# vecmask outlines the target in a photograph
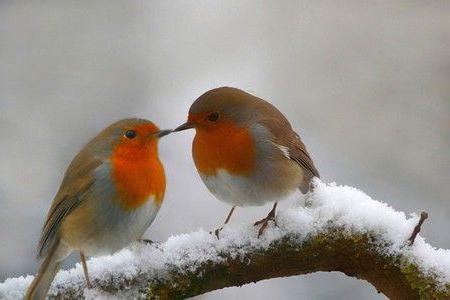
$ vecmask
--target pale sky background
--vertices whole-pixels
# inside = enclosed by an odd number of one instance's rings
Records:
[[[208,89],[226,85],[242,88],[273,103],[288,117],[307,145],[324,181],[355,186],[372,196],[408,213],[426,210],[430,215],[421,233],[434,246],[450,248],[449,220],[450,208],[450,1],[231,1],[8,1],[0,0],[0,280],[36,271],[35,251],[42,223],[67,166],[81,147],[104,127],[118,119],[133,116],[151,119],[164,128],[175,127],[184,121],[191,102]],[[196,173],[190,153],[193,132],[168,136],[162,141],[160,149],[168,177],[168,188],[163,208],[145,236],[154,240],[164,240],[172,234],[214,228],[222,222],[229,208],[209,194]],[[320,274],[278,279],[209,293],[198,299],[264,298],[305,299],[385,299],[366,283],[337,273]],[[268,207],[239,209],[231,222],[251,222],[266,215]],[[281,209],[292,204],[288,201],[281,204]]]

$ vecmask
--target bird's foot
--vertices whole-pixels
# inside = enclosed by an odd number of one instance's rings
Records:
[[[275,226],[276,224],[275,216],[275,212],[273,212],[271,211],[266,217],[254,223],[254,226],[258,226],[261,225],[258,232],[258,238],[262,235],[268,225],[269,221],[273,221]]]
[[[214,233],[217,238],[218,240],[219,238],[219,234],[220,232],[223,228],[223,226],[219,228],[214,230],[214,232]],[[211,235],[213,232],[211,231],[210,232]]]

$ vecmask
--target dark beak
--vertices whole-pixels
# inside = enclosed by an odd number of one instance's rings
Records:
[[[155,133],[156,138],[157,137],[160,138],[169,134],[173,132],[173,130],[161,130]]]
[[[179,126],[175,129],[172,131],[176,132],[185,130],[193,128],[195,126],[190,122],[188,121],[183,124]]]

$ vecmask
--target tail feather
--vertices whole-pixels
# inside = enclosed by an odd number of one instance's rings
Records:
[[[26,300],[43,300],[45,299],[52,282],[58,271],[60,267],[60,262],[68,255],[63,250],[60,242],[56,241],[41,265],[38,272],[27,291],[24,298]]]

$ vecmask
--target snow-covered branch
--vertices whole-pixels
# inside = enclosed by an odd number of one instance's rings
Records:
[[[411,246],[408,240],[420,218],[415,214],[407,218],[404,213],[395,211],[386,204],[372,199],[360,191],[350,187],[329,185],[317,181],[314,192],[306,196],[305,204],[277,213],[277,226],[272,226],[258,239],[256,229],[251,225],[230,225],[225,227],[219,239],[203,230],[171,237],[164,243],[147,244],[138,243],[111,256],[95,258],[88,262],[90,273],[96,287],[91,290],[86,289],[82,270],[80,264],[70,270],[59,272],[50,291],[53,296],[94,298],[101,295],[140,298],[183,298],[230,286],[237,286],[264,279],[304,274],[320,271],[340,271],[350,276],[366,280],[391,299],[450,298],[450,250],[436,249],[427,244],[419,234]],[[33,276],[8,279],[0,285],[0,298],[20,299]]]

